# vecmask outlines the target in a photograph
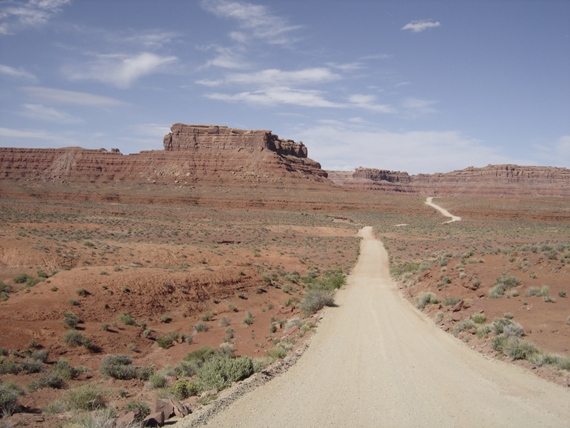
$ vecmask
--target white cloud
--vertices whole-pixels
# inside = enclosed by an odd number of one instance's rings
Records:
[[[290,33],[298,29],[298,26],[292,26],[287,24],[286,20],[278,16],[273,15],[267,6],[261,5],[257,5],[241,1],[221,0],[202,0],[201,4],[204,9],[220,17],[236,20],[242,31],[238,32],[231,32],[230,36],[233,40],[241,43],[245,43],[251,38],[258,39],[270,44],[286,44],[292,41]]]
[[[77,145],[77,141],[69,136],[64,134],[56,134],[44,130],[22,129],[13,129],[0,127],[0,146],[5,147],[27,147],[31,148],[35,147],[39,148],[50,147],[58,147],[73,146]],[[17,144],[12,143],[17,138]]]
[[[392,113],[395,111],[391,106],[383,104],[375,104],[376,96],[372,95],[354,94],[349,97],[349,102],[353,104],[356,107],[380,113]]]
[[[59,123],[64,124],[79,123],[83,122],[83,120],[74,116],[59,110],[49,107],[44,106],[40,104],[24,104],[22,110],[21,115],[34,119],[44,120],[45,121]]]
[[[42,87],[22,87],[23,91],[33,98],[39,100],[58,104],[77,105],[97,107],[106,106],[116,106],[126,104],[123,102],[113,98],[82,92],[71,91]]]
[[[211,60],[206,63],[206,67],[209,66],[213,66],[228,69],[244,69],[249,67],[249,65],[245,60],[243,56],[243,49],[240,47],[234,48],[230,47],[212,46],[208,46],[202,50],[207,50],[212,49],[216,51],[217,55]]]
[[[26,1],[6,1],[0,4],[0,34],[11,34],[16,30],[23,27],[35,27],[44,24],[48,21],[56,14],[60,12],[63,6],[71,3],[71,0],[28,0]]]
[[[415,33],[422,32],[430,28],[433,28],[441,26],[440,22],[436,21],[426,20],[416,20],[412,21],[400,29],[403,30],[409,30]]]
[[[131,56],[118,54],[106,55],[99,55],[94,61],[80,65],[68,67],[64,68],[64,72],[71,80],[95,80],[113,85],[120,88],[128,88],[138,79],[147,75],[163,71],[164,67],[177,61],[177,57],[173,56],[164,57],[148,52],[144,52],[135,56]]]
[[[438,102],[437,101],[421,99],[417,98],[407,98],[402,101],[402,106],[408,113],[410,115],[414,117],[420,115],[427,114],[437,112],[436,108],[431,107]]]
[[[520,163],[515,159],[509,159],[499,153],[497,148],[486,146],[479,141],[456,131],[419,131],[395,132],[378,129],[362,130],[353,127],[349,124],[326,124],[301,130],[296,135],[308,145],[311,158],[318,159],[325,169],[338,169],[351,170],[359,166],[382,169],[406,171],[411,174],[424,173],[445,172],[470,166],[484,166],[490,163]]]
[[[221,80],[214,81],[212,80],[204,80],[196,82],[208,86],[217,86],[223,84],[230,84],[234,83],[246,85],[271,86],[284,86],[301,85],[313,83],[325,83],[337,80],[341,78],[341,76],[332,72],[327,68],[308,68],[306,69],[291,71],[286,71],[275,69],[268,69],[250,73],[243,73],[231,74]]]
[[[333,108],[342,107],[342,105],[327,100],[322,96],[322,92],[313,90],[302,90],[283,87],[249,92],[243,92],[235,94],[227,94],[217,93],[207,94],[206,97],[215,100],[244,102],[248,104],[268,106],[273,106],[281,104],[294,105],[308,107],[320,107]]]
[[[12,67],[0,64],[0,73],[11,77],[24,79],[35,82],[38,80],[36,76],[28,72],[21,68],[17,69]]]

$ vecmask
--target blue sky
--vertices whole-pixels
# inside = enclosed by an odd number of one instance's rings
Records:
[[[162,138],[174,122],[223,125],[244,129],[268,129],[282,137],[306,143],[310,157],[320,162],[325,169],[349,170],[361,166],[420,173],[446,172],[472,166],[503,163],[570,167],[570,2],[566,0],[462,0],[448,1],[316,0],[259,1],[210,0],[0,0],[0,147],[52,147],[119,148],[124,154],[162,148]]]

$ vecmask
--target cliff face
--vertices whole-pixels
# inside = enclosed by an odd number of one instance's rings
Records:
[[[169,134],[164,137],[164,150],[148,151],[130,155],[123,155],[117,150],[90,150],[74,147],[59,149],[32,149],[0,148],[0,178],[4,180],[18,180],[65,183],[142,183],[188,185],[199,183],[242,185],[246,186],[252,183],[289,183],[293,185],[295,181],[325,182],[327,174],[321,169],[320,164],[308,158],[306,147],[301,143],[280,139],[269,131],[247,131],[215,126],[174,124]]]
[[[375,190],[391,192],[402,192],[429,195],[466,195],[470,194],[488,196],[570,196],[570,169],[553,167],[524,166],[512,165],[491,165],[481,168],[470,167],[462,170],[445,173],[409,175],[407,173],[363,168],[359,168],[353,172],[329,172],[329,176],[333,182],[343,187],[364,190]]]

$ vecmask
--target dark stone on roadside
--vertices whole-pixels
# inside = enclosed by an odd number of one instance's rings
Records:
[[[163,426],[165,421],[165,417],[164,413],[162,411],[158,412],[152,413],[143,420],[143,426],[148,427],[159,427]]]

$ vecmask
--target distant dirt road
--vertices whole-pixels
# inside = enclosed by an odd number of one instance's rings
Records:
[[[371,228],[366,227],[359,232],[363,238],[359,260],[348,280],[348,286],[337,293],[338,307],[327,309],[308,350],[289,371],[238,399],[224,411],[216,415],[206,426],[216,427],[524,427],[568,427],[570,423],[570,389],[550,383],[517,366],[486,358],[470,349],[463,343],[439,329],[401,297],[389,276],[387,254],[381,242],[374,239]],[[183,421],[176,426],[185,427]]]
[[[426,200],[425,204],[439,211],[443,216],[451,218],[450,219],[450,220],[444,223],[450,223],[461,220],[461,217],[450,214],[447,210],[433,203],[433,197],[428,197]]]

